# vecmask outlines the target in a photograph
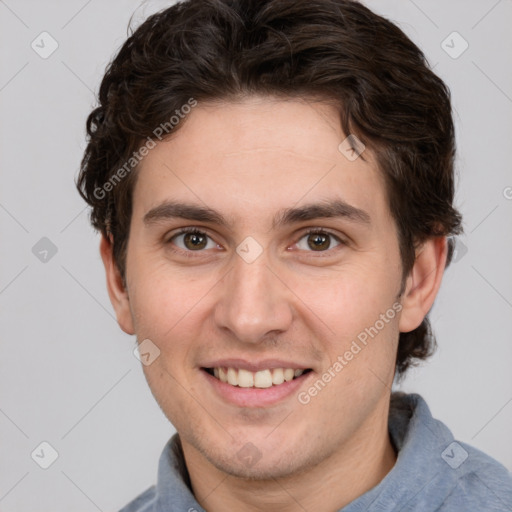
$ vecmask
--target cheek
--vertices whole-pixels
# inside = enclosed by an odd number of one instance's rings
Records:
[[[134,270],[132,275],[137,286],[131,290],[130,299],[134,313],[137,336],[139,340],[149,339],[159,348],[159,355],[151,364],[143,367],[144,374],[154,397],[170,421],[177,427],[185,428],[194,411],[191,406],[189,393],[183,393],[184,388],[193,393],[194,385],[191,358],[199,340],[204,338],[201,333],[205,315],[204,304],[201,300],[213,285],[209,280],[186,277],[161,265],[152,266],[147,263]],[[188,417],[183,426],[181,423],[183,416]],[[196,423],[200,424],[200,418],[196,418]]]
[[[176,268],[170,269],[166,260],[154,261],[144,256],[136,259],[140,264],[133,264],[131,277],[136,286],[130,288],[130,300],[134,314],[137,334],[164,342],[168,338],[176,338],[174,333],[179,331],[189,318],[200,313],[201,309],[201,300],[215,283],[212,273],[206,274],[202,277],[198,275],[191,275],[190,269],[186,272]]]
[[[323,373],[331,373],[325,377],[334,381],[325,394],[324,399],[330,397],[340,408],[339,414],[343,414],[343,407],[350,403],[357,404],[371,396],[378,395],[383,386],[382,382],[388,382],[393,376],[398,338],[398,324],[400,305],[397,301],[395,293],[398,289],[399,272],[390,272],[386,266],[376,261],[371,265],[355,264],[348,264],[335,274],[331,272],[315,279],[297,280],[296,293],[304,303],[300,315],[310,321],[308,328],[321,338],[322,347],[326,355],[326,367]],[[334,370],[331,365],[338,363]]]
[[[356,263],[347,264],[334,271],[312,274],[294,272],[292,288],[300,299],[304,307],[304,316],[309,309],[308,317],[315,319],[318,325],[323,325],[327,335],[341,340],[355,336],[362,330],[373,325],[379,319],[380,315],[392,307],[396,300],[396,293],[399,288],[399,272],[389,272],[389,266],[370,261],[368,264]]]

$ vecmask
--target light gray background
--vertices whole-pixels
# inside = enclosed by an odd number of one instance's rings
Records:
[[[66,1],[0,0],[1,189],[0,194],[0,305],[2,354],[0,360],[0,509],[4,512],[115,511],[155,481],[158,457],[173,430],[152,398],[138,362],[132,354],[135,339],[122,333],[115,322],[105,287],[104,274],[98,252],[98,237],[88,225],[87,212],[73,185],[84,147],[84,125],[107,62],[125,39],[127,24],[133,12],[135,25],[165,2],[78,0]],[[365,3],[396,22],[425,52],[436,71],[451,87],[456,115],[459,155],[457,204],[464,214],[466,234],[461,240],[468,252],[448,270],[431,316],[441,346],[431,362],[412,372],[402,388],[423,394],[435,415],[449,425],[456,437],[486,451],[512,470],[512,371],[512,262],[512,153],[512,67],[510,62],[512,1],[374,0]],[[60,456],[47,470],[41,469],[30,456],[42,441],[50,442]],[[43,30],[49,32],[60,46],[48,59],[42,59],[30,46]],[[469,43],[469,48],[455,60],[440,45],[455,30]],[[40,238],[47,237],[57,246],[58,253],[43,264],[31,251]],[[447,42],[457,50],[461,41]]]

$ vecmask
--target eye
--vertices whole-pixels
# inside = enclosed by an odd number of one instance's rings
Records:
[[[296,245],[299,249],[309,251],[320,252],[324,252],[344,243],[336,236],[330,233],[320,229],[312,229],[300,238]]]
[[[180,249],[186,251],[200,251],[204,249],[211,249],[219,246],[205,233],[195,228],[184,228],[169,239],[168,243],[171,243],[175,245]]]

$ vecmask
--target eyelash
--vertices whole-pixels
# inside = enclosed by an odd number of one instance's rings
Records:
[[[210,238],[205,232],[193,227],[183,227],[169,239],[166,244],[170,246],[172,251],[186,257],[198,257],[193,253],[204,252],[202,251],[186,251],[182,249],[178,248],[174,248],[172,242],[175,238],[183,234],[189,234],[189,233],[202,235],[206,236]]]
[[[328,235],[334,239],[339,242],[339,246],[346,246],[347,242],[328,230],[321,228],[309,228],[304,232],[302,233],[295,243],[297,243],[303,238],[312,234]],[[318,256],[316,257],[321,257],[322,253],[328,253],[339,247],[337,246],[324,251],[318,251]],[[317,251],[306,251],[314,253]]]
[[[195,227],[183,227],[167,241],[167,245],[171,246],[172,251],[188,257],[198,257],[193,253],[200,253],[205,251],[198,251],[184,250],[180,248],[176,248],[172,247],[172,241],[177,237],[184,234],[197,234],[206,236],[211,239],[207,233]],[[314,227],[316,228],[309,228],[298,237],[294,244],[298,243],[303,238],[312,234],[328,235],[336,240],[340,246],[345,246],[349,244],[347,242],[328,230],[327,229]],[[322,257],[322,253],[329,253],[337,247],[323,251],[318,251],[318,255],[314,257]],[[305,251],[314,253],[317,251]]]

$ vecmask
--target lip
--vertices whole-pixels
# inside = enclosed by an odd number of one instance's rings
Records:
[[[309,372],[282,384],[265,388],[244,388],[228,384],[223,382],[206,372],[203,367],[200,371],[207,383],[222,400],[238,407],[253,408],[262,408],[274,405],[284,401],[292,396],[296,396],[300,388],[314,373],[313,371]],[[266,366],[259,369],[270,368],[272,367]],[[244,368],[242,365],[237,368]],[[273,366],[277,368],[282,366]],[[289,368],[294,366],[286,366]],[[218,366],[225,366],[223,364]]]
[[[267,359],[256,362],[254,361],[249,361],[242,359],[221,359],[219,360],[211,361],[201,365],[202,368],[214,368],[218,367],[242,369],[253,372],[255,372],[267,369],[283,368],[304,369],[302,370],[313,369],[309,366],[306,366],[299,363],[275,359]]]

